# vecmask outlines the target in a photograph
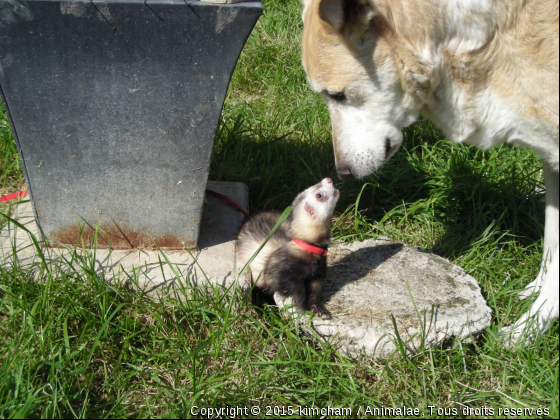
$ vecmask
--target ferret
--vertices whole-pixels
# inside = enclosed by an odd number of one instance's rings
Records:
[[[289,293],[293,298],[299,312],[310,310],[318,316],[325,316],[329,314],[321,299],[322,286],[327,274],[326,253],[331,240],[332,216],[339,197],[339,191],[335,189],[331,178],[325,178],[319,183],[298,194],[292,204],[292,212],[271,238],[249,266],[251,282],[258,281],[254,286],[270,296],[277,292],[283,296]],[[266,211],[254,215],[247,219],[240,229],[236,241],[236,259],[238,269],[244,266],[265,240],[282,213],[275,211]]]

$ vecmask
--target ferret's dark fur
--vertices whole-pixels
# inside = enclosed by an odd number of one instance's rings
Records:
[[[296,238],[309,244],[326,249],[331,239],[332,215],[339,196],[338,190],[334,189],[331,179],[327,178],[299,194],[292,204],[292,213],[280,227],[250,265],[252,281],[256,281],[256,287],[272,296],[276,291],[284,296],[288,294],[292,296],[299,311],[312,310],[317,316],[326,316],[328,312],[321,299],[322,286],[327,274],[326,256],[320,256],[302,248],[291,240]],[[264,241],[282,214],[273,210],[252,215],[242,226],[236,241],[236,249],[237,267],[242,268]]]

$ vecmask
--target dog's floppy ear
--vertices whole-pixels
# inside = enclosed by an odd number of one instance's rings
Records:
[[[345,0],[322,0],[319,5],[319,17],[337,31],[341,31],[345,22]]]
[[[320,0],[318,10],[320,19],[331,27],[335,31],[344,36],[351,45],[357,45],[363,42],[365,35],[371,27],[373,20],[376,15],[376,11],[371,1],[367,0]]]
[[[309,4],[313,0],[300,0],[301,5],[302,5],[304,10],[306,9]]]
[[[433,93],[434,88],[438,83],[434,66],[417,55],[413,51],[408,45],[401,43],[395,41],[394,50],[399,65],[398,67],[401,80],[404,86],[405,91],[412,95],[416,98],[423,102],[427,101],[428,97]]]

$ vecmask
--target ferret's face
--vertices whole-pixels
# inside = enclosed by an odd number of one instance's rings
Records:
[[[293,209],[299,214],[294,216],[305,216],[313,221],[323,223],[330,220],[339,197],[339,191],[335,189],[331,178],[325,178],[319,183],[305,190],[297,196],[292,205]]]

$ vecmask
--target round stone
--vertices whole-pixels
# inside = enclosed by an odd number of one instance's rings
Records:
[[[330,246],[328,257],[329,272],[323,291],[324,302],[332,315],[328,318],[318,318],[307,313],[302,315],[293,307],[291,297],[284,298],[277,294],[273,296],[278,306],[285,309],[287,314],[300,322],[304,331],[323,340],[328,340],[339,347],[342,352],[354,357],[361,353],[382,357],[395,351],[400,341],[408,353],[413,353],[430,346],[435,346],[453,336],[463,339],[475,336],[490,325],[492,312],[482,295],[477,281],[458,266],[430,252],[386,239],[377,239]]]

